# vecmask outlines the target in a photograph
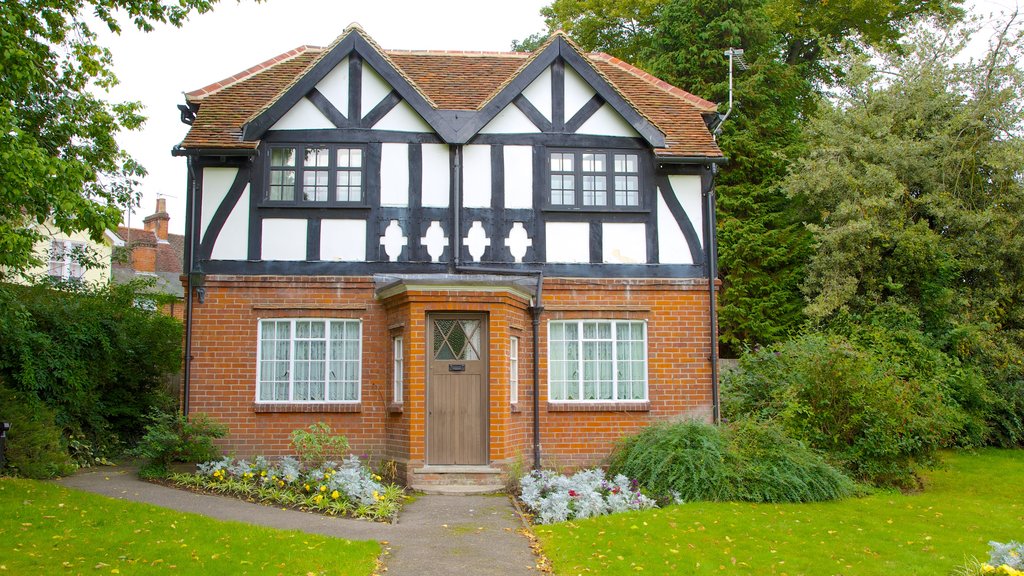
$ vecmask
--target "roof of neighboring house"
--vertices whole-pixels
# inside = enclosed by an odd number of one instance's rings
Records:
[[[133,270],[130,259],[114,259],[112,266],[114,282],[124,283],[135,279],[153,278],[158,292],[178,296],[183,295],[183,289],[179,278],[183,270],[183,260],[185,236],[177,234],[169,234],[166,242],[159,241],[153,231],[139,228],[120,226],[117,230],[117,235],[131,251],[140,246],[152,246],[155,250],[155,269],[153,273]]]
[[[189,103],[198,106],[196,118],[182,145],[185,149],[255,149],[260,142],[242,139],[242,126],[268,107],[331,49],[310,46],[301,46],[235,75],[185,95]],[[479,110],[516,76],[532,58],[544,50],[543,46],[533,53],[426,51],[381,51],[382,56],[435,108],[448,110]],[[665,147],[656,149],[658,156],[695,157],[722,157],[721,152],[707,128],[702,115],[715,113],[716,104],[693,95],[605,53],[580,53],[584,58],[631,106],[665,135]],[[357,28],[349,28],[360,34],[372,44],[372,40]],[[566,36],[558,32],[553,38]]]

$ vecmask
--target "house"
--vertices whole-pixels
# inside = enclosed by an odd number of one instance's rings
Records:
[[[37,230],[45,237],[34,246],[34,254],[41,264],[25,271],[24,276],[10,276],[8,280],[21,283],[47,278],[58,281],[80,281],[85,283],[104,285],[111,280],[111,253],[122,244],[120,239],[110,230],[105,231],[101,241],[94,241],[86,231],[67,233],[60,230],[51,221],[44,224],[38,225]]]
[[[712,420],[717,410],[714,350],[714,172],[722,157],[708,126],[718,119],[714,105],[605,54],[585,54],[560,32],[531,54],[384,50],[354,24],[327,48],[303,46],[194,92],[179,109],[190,131],[173,153],[188,159],[186,412],[207,412],[229,426],[224,448],[238,455],[285,455],[291,430],[322,420],[347,436],[355,452],[394,462],[410,485],[490,481],[508,464],[579,466],[599,463],[619,438],[655,421],[691,417]]]
[[[144,279],[152,282],[152,292],[166,297],[167,303],[162,305],[163,312],[182,320],[184,313],[184,291],[181,280],[184,252],[185,236],[168,232],[170,217],[166,209],[166,198],[157,198],[155,213],[143,218],[143,228],[119,227],[116,233],[124,247],[116,252],[112,265],[112,278],[115,283],[127,283],[135,280]]]

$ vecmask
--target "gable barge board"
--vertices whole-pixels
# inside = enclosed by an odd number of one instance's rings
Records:
[[[586,61],[570,46],[563,39],[559,38],[558,43],[560,56],[580,74],[602,98],[616,110],[651,146],[656,148],[665,146],[665,135],[655,126],[644,117],[600,76],[592,65]]]
[[[329,52],[325,54],[297,81],[268,108],[243,126],[242,140],[251,141],[258,140],[289,110],[332,70],[346,58],[350,57],[349,65],[357,67],[361,71],[362,62],[366,62],[413,107],[416,112],[446,141],[454,140],[455,131],[447,120],[371,45],[354,29]],[[350,91],[349,114],[350,124],[360,120],[359,107],[361,98],[361,74],[353,75],[350,67],[349,87]],[[357,84],[360,88],[355,93],[357,97],[352,99],[352,91]]]

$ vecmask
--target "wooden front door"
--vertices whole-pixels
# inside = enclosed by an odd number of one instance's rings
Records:
[[[486,465],[488,461],[487,359],[488,341],[486,316],[481,315],[440,314],[430,316],[428,324],[429,344],[427,411],[427,462],[433,465]]]

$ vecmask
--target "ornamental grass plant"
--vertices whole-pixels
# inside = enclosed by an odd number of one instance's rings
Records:
[[[800,442],[788,437],[781,429],[770,422],[746,422],[718,427],[694,421],[654,425],[622,440],[611,456],[609,472],[637,479],[644,490],[664,502],[679,501],[809,502],[835,500],[857,494],[857,484]]]

